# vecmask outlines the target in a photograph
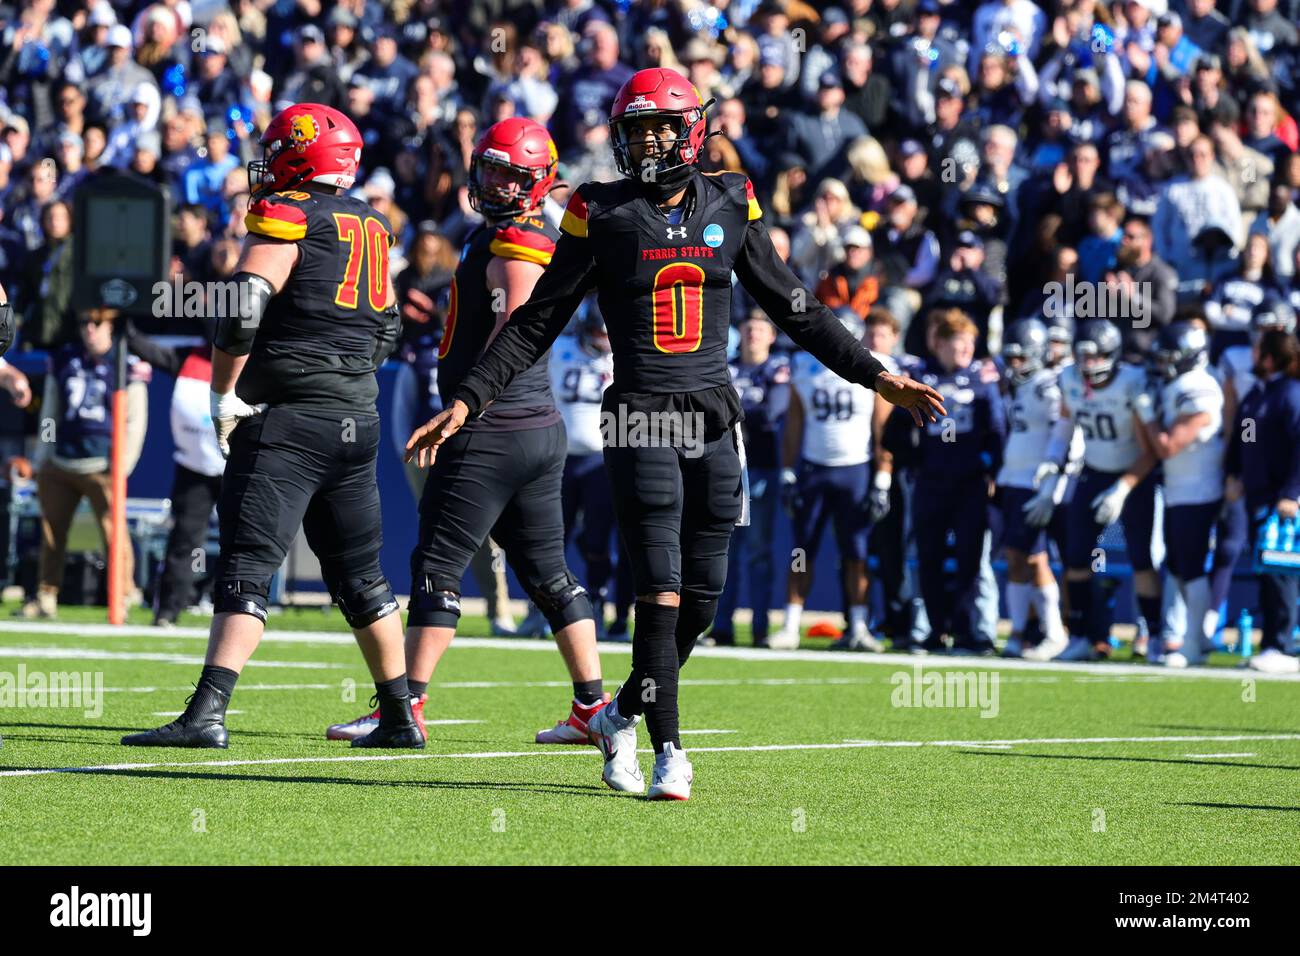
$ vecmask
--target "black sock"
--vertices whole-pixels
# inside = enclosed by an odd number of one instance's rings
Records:
[[[680,748],[677,699],[678,659],[675,635],[678,615],[678,607],[637,601],[633,639],[633,664],[631,674],[618,695],[618,713],[624,717],[644,713],[655,753],[659,752],[664,742],[671,742]]]
[[[239,676],[235,671],[215,665],[204,665],[194,693],[187,704],[186,710],[180,719],[183,722],[201,715],[205,717],[214,715],[219,719],[224,721],[225,712]]]
[[[396,678],[386,681],[375,683],[379,704],[381,724],[405,723],[410,712],[409,691],[407,676],[403,674]]]
[[[198,688],[211,687],[221,692],[227,697],[231,696],[240,675],[235,671],[215,665],[204,665],[198,684]]]
[[[418,681],[407,676],[407,683],[410,696],[414,699],[418,699],[427,693],[428,681]]]
[[[1146,622],[1148,635],[1160,635],[1162,631],[1162,622],[1161,613],[1162,599],[1158,596],[1150,596],[1136,595],[1136,602],[1140,613]]]
[[[719,602],[718,597],[698,596],[683,590],[675,634],[675,639],[678,655],[679,669],[684,666],[696,644],[697,640],[712,623],[716,615]]]
[[[403,674],[396,678],[386,681],[375,683],[376,692],[381,702],[385,699],[406,700],[410,695],[407,676]]]
[[[573,682],[574,697],[577,702],[585,706],[591,706],[603,700],[603,682],[600,678],[591,681]]]
[[[1069,609],[1067,617],[1067,625],[1070,637],[1090,637],[1090,623],[1092,599],[1092,579],[1086,579],[1081,581],[1067,580],[1067,590],[1069,602]]]

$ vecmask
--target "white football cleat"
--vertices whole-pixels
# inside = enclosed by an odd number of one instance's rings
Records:
[[[617,699],[615,698],[596,713],[588,723],[590,739],[601,751],[605,758],[602,779],[611,789],[621,792],[642,793],[645,789],[644,777],[637,758],[637,727],[641,716],[623,717],[617,712]]]
[[[801,639],[799,631],[791,632],[783,628],[769,634],[767,645],[769,649],[780,650],[793,650],[798,649]]]
[[[1081,637],[1070,637],[1067,644],[1062,651],[1051,659],[1066,662],[1083,661],[1093,661],[1095,657],[1094,645],[1090,639]]]
[[[831,650],[843,650],[859,652],[885,653],[885,645],[871,634],[865,626],[851,630],[831,645]]]
[[[1276,673],[1280,674],[1300,672],[1300,660],[1277,649],[1271,647],[1261,651],[1250,659],[1250,668],[1267,673]]]
[[[647,800],[672,800],[685,801],[689,799],[693,780],[693,769],[684,752],[675,748],[672,743],[666,743],[661,753],[656,756],[651,785],[647,793]]]
[[[1164,654],[1159,663],[1166,667],[1176,669],[1184,669],[1189,666],[1189,662],[1187,658],[1183,653],[1181,649],[1174,649]]]
[[[1059,631],[1054,637],[1050,636],[1044,638],[1038,645],[1023,648],[1021,656],[1024,660],[1043,662],[1055,659],[1068,647],[1069,639],[1063,631]]]
[[[589,723],[592,717],[611,700],[610,694],[605,694],[601,702],[591,705],[585,705],[573,700],[570,714],[551,728],[539,731],[536,735],[535,742],[541,744],[569,744],[586,745],[592,743],[589,732]]]

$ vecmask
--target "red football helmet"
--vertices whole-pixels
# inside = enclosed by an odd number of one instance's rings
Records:
[[[558,167],[558,152],[553,140],[544,126],[530,119],[513,117],[496,123],[486,130],[473,151],[468,178],[468,196],[471,206],[489,219],[510,218],[540,205],[555,183]]]
[[[686,180],[690,167],[698,164],[706,136],[705,113],[709,104],[702,103],[699,92],[687,78],[673,70],[664,68],[652,68],[638,71],[622,86],[614,101],[609,122],[613,150],[618,168],[627,177],[644,178],[643,171],[631,158],[629,146],[633,145],[626,130],[629,121],[659,115],[667,116],[674,129],[674,139],[659,142],[659,153],[655,167],[654,180],[661,183]]]
[[[263,159],[249,162],[250,189],[254,192],[261,190],[279,191],[292,188],[304,182],[316,182],[348,189],[354,184],[363,145],[362,136],[353,122],[339,110],[319,104],[303,103],[286,108],[273,118],[259,141],[264,150]]]

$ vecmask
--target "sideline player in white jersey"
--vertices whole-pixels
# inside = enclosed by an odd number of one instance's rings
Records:
[[[835,648],[882,652],[885,646],[869,633],[867,611],[867,551],[870,516],[867,504],[873,443],[878,442],[889,405],[874,402],[874,393],[835,374],[807,352],[796,353],[792,360],[790,409],[787,414],[783,444],[782,492],[792,519],[792,546],[804,559],[792,563],[788,579],[786,617],[781,630],[769,636],[769,647],[788,650],[799,646],[801,613],[812,586],[812,568],[827,521],[833,525],[849,611],[849,627]],[[859,339],[865,337],[865,324],[849,309],[838,310],[841,323]]]
[[[562,484],[562,497],[566,542],[577,529],[576,542],[585,564],[587,587],[595,617],[598,639],[605,639],[604,604],[613,569],[610,549],[614,518],[613,498],[604,466],[601,409],[602,395],[613,379],[613,359],[605,323],[593,300],[577,323],[573,334],[560,336],[553,346],[549,365],[552,390],[566,427],[568,446]]]
[[[1163,664],[1181,668],[1203,661],[1212,605],[1211,585],[1207,572],[1211,562],[1211,540],[1222,503],[1224,481],[1223,390],[1208,369],[1209,339],[1204,327],[1180,320],[1160,330],[1153,362],[1163,381],[1157,402],[1148,394],[1139,395],[1135,408],[1154,453],[1163,463],[1166,565],[1186,607],[1184,633],[1165,633]]]
[[[1109,654],[1109,615],[1099,614],[1094,597],[1094,565],[1100,534],[1118,519],[1122,523],[1140,612],[1150,625],[1161,620],[1160,581],[1153,554],[1156,501],[1155,458],[1133,409],[1135,401],[1146,389],[1144,370],[1118,362],[1123,340],[1118,328],[1107,319],[1093,319],[1082,324],[1075,345],[1076,363],[1061,372],[1062,412],[1084,436],[1083,465],[1067,515],[1068,524],[1065,560],[1068,597],[1070,642],[1057,660],[1086,660]],[[1055,436],[1048,450],[1048,460],[1063,469],[1069,443]]]
[[[1012,630],[1003,652],[1004,656],[1049,661],[1064,650],[1068,642],[1060,610],[1060,589],[1048,563],[1046,528],[1065,488],[1055,467],[1043,467],[1054,431],[1064,430],[1066,439],[1071,428],[1070,420],[1062,418],[1058,370],[1046,366],[1049,343],[1047,328],[1040,320],[1029,318],[1016,323],[1004,335],[1002,349],[1008,393],[1009,435],[997,480],[1003,515],[1002,541],[1008,566],[1007,601]],[[1031,605],[1039,620],[1044,639],[1034,647],[1024,648],[1023,639]]]

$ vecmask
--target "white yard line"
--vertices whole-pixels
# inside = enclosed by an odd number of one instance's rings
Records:
[[[1203,759],[1236,758],[1255,757],[1256,753],[1250,753],[1245,752],[1241,753],[1219,753],[1185,754],[1184,756],[1188,758]]]
[[[943,740],[921,741],[849,740],[836,743],[812,743],[691,747],[689,753],[764,752],[938,747],[943,748],[1003,748],[1024,745],[1083,745],[1129,743],[1174,743],[1264,741],[1300,741],[1300,734],[1243,734],[1235,735],[1057,738],[1034,738],[991,740]],[[440,759],[490,759],[553,756],[594,756],[595,750],[584,747],[556,747],[546,750],[469,752],[436,754],[414,753],[174,762],[125,763],[76,767],[0,770],[0,777],[27,777],[66,773],[86,773],[200,767],[229,767]],[[638,752],[650,754],[649,748]]]
[[[1101,681],[1119,677],[1135,677],[1145,681],[1199,679],[1276,681],[1300,683],[1300,674],[1269,674],[1248,669],[1199,667],[1175,670],[1155,669],[1146,664],[1100,663],[1043,663],[997,658],[912,657],[825,650],[777,650],[729,647],[700,647],[693,650],[692,657],[769,662],[780,661],[872,665],[903,669],[918,663],[930,668],[985,669],[1014,672],[1027,671],[1087,675],[1088,679]],[[147,626],[113,626],[105,624],[62,624],[55,622],[26,622],[0,621],[0,634],[60,634],[88,638],[150,637],[162,640],[173,639],[207,640],[207,628],[181,627],[163,630]],[[556,645],[549,639],[460,637],[454,646],[463,649],[486,649],[553,653]],[[355,639],[348,633],[268,630],[262,639],[267,642],[342,645],[352,645]],[[631,655],[631,644],[603,643],[598,646],[602,654]],[[0,654],[7,649],[0,643]]]
[[[140,660],[192,666],[203,666],[204,658],[200,656],[154,652],[140,652],[118,651],[84,648],[18,646],[0,645],[0,658],[20,658],[26,660]],[[307,669],[311,670],[328,669],[348,669],[349,665],[329,662],[309,661],[281,661],[255,658],[249,661],[249,666]]]

